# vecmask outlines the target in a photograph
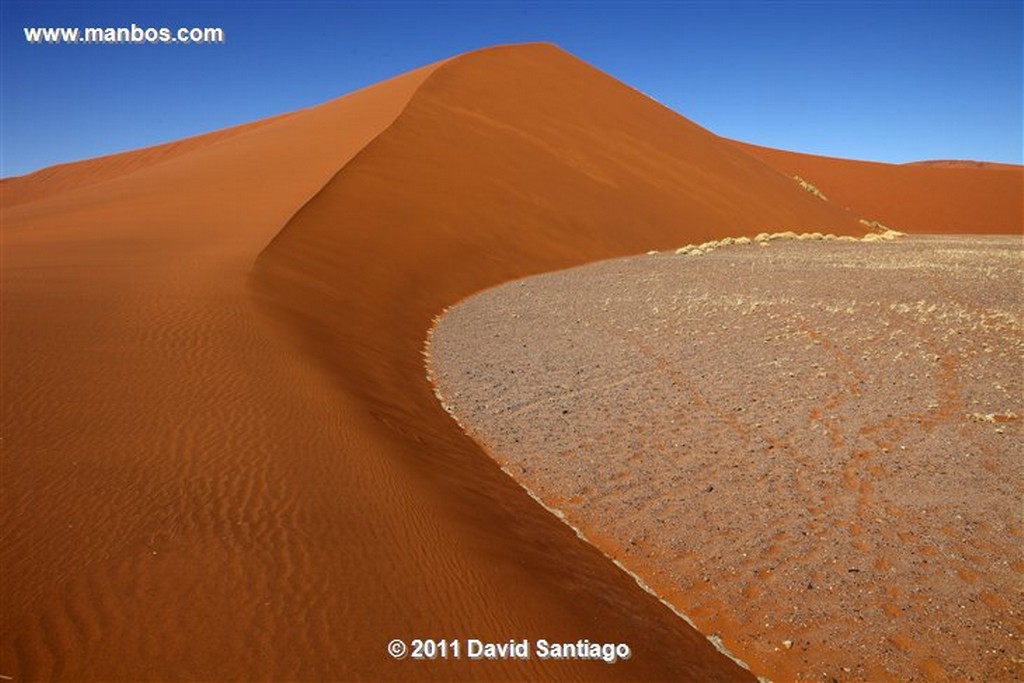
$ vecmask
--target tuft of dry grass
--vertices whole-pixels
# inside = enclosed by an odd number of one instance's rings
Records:
[[[826,196],[816,187],[798,175],[792,176],[803,189],[823,201],[828,201]]]
[[[675,250],[674,253],[678,255],[701,256],[723,247],[730,246],[757,244],[763,247],[768,247],[770,242],[778,240],[798,240],[802,241],[811,240],[853,242],[861,241],[868,242],[890,241],[904,235],[904,233],[890,229],[879,223],[873,221],[869,227],[882,231],[869,233],[859,240],[855,237],[849,236],[837,236],[832,233],[815,232],[798,234],[792,231],[786,231],[770,233],[764,232],[757,234],[753,239],[745,236],[733,237],[726,237],[720,240],[712,240],[698,245],[694,244],[688,244]],[[862,220],[864,224],[869,224]]]
[[[897,231],[888,229],[884,232],[880,233],[867,233],[860,241],[867,242],[873,242],[890,241],[895,239],[904,235],[904,233]]]
[[[883,240],[888,241],[904,235],[905,233],[895,230],[877,220],[872,220],[861,218],[859,222],[874,231],[863,238],[864,241],[873,242]]]

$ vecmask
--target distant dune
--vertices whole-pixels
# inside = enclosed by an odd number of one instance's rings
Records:
[[[736,142],[738,147],[786,173],[800,176],[812,183],[832,201],[865,218],[879,221],[902,231],[938,234],[1024,234],[1024,167],[993,163],[942,161],[897,165],[831,158],[777,150]]]
[[[908,166],[928,166],[954,168],[972,168],[994,170],[1020,170],[1020,166],[1012,164],[969,160],[922,160],[924,161],[908,162],[901,165]]]
[[[8,208],[42,198],[51,199],[62,192],[96,184],[145,169],[241,134],[248,132],[277,121],[281,116],[178,141],[123,153],[49,167],[26,175],[3,179],[4,206]]]
[[[862,234],[861,214],[805,191],[788,171],[695,125],[551,45],[489,49],[441,62],[315,108],[159,147],[66,165],[3,181],[3,474],[0,674],[21,679],[440,679],[735,680],[743,671],[528,497],[442,412],[424,375],[421,346],[433,316],[465,296],[512,278],[616,256],[739,234],[784,230]],[[387,641],[417,637],[547,638],[629,642],[635,656],[626,662],[411,662],[386,656]]]

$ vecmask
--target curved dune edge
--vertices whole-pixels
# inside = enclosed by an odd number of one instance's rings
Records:
[[[783,225],[802,231],[826,229],[835,235],[863,235],[870,228],[845,209],[818,197],[780,171],[650,101],[549,45],[528,45],[484,50],[451,61],[422,85],[400,118],[323,188],[274,238],[257,260],[251,281],[254,295],[273,320],[322,367],[344,393],[381,424],[372,438],[387,442],[389,455],[418,469],[424,462],[442,468],[474,458],[491,460],[476,446],[468,453],[437,421],[450,422],[422,376],[423,339],[439,310],[476,292],[517,278],[657,248],[666,249],[687,239],[716,240],[723,234]],[[487,494],[519,500],[502,485],[453,473],[452,477],[468,490],[450,501],[454,506],[479,484]],[[549,562],[560,565],[560,558],[538,558],[538,571]],[[528,542],[516,552],[531,553]]]
[[[598,548],[618,566],[631,575],[640,587],[654,595],[661,601],[670,607],[690,625],[698,628],[687,614],[671,601],[660,595],[653,589],[635,572],[615,557],[615,552],[602,549],[604,545],[599,539],[596,543],[588,538],[588,529],[597,523],[597,527],[605,530],[595,530],[593,534],[594,538],[601,539],[606,535],[607,528],[601,527],[601,517],[596,518],[584,514],[586,506],[586,495],[583,502],[579,501],[580,496],[573,496],[574,514],[570,515],[560,508],[556,501],[567,501],[572,492],[571,488],[565,488],[566,481],[570,481],[572,477],[564,477],[545,481],[545,475],[533,473],[548,469],[541,464],[545,462],[541,456],[529,456],[526,452],[537,448],[540,440],[526,437],[524,433],[528,434],[531,429],[535,431],[543,427],[531,427],[530,422],[538,416],[526,417],[509,415],[505,412],[523,400],[523,396],[517,395],[513,398],[505,398],[505,392],[516,394],[515,390],[510,388],[501,378],[501,374],[508,371],[487,370],[479,364],[480,358],[486,358],[487,367],[494,365],[498,369],[514,368],[517,373],[513,382],[522,381],[527,386],[550,373],[561,382],[565,382],[565,375],[561,374],[561,369],[548,367],[543,373],[535,374],[537,369],[524,368],[516,365],[516,360],[500,347],[488,348],[487,342],[490,337],[506,336],[518,323],[495,323],[499,317],[504,321],[509,321],[513,318],[537,316],[537,309],[530,307],[528,316],[525,309],[518,308],[514,305],[507,305],[511,301],[531,301],[531,306],[540,306],[536,296],[543,293],[543,287],[531,283],[540,283],[542,279],[546,281],[560,273],[545,273],[534,278],[529,278],[518,281],[520,287],[526,286],[526,294],[511,294],[516,288],[516,283],[509,283],[472,296],[444,310],[435,320],[424,346],[424,354],[426,365],[426,374],[433,387],[436,398],[445,412],[472,438],[480,444],[482,450],[497,461],[507,473],[511,476],[554,516],[574,529],[580,537]],[[957,379],[949,380],[948,376],[942,378],[943,386],[937,390],[937,397],[935,403],[928,408],[937,408],[935,416],[922,418],[926,424],[920,435],[931,434],[933,429],[944,429],[942,420],[946,420],[958,430],[971,430],[972,438],[963,442],[962,447],[955,449],[956,453],[963,450],[982,449],[981,453],[987,453],[989,457],[993,457],[991,450],[993,445],[998,452],[1000,443],[1012,442],[1013,436],[1001,436],[1006,432],[1019,434],[1020,420],[1018,413],[1019,409],[1019,399],[1016,400],[1017,406],[1013,411],[1004,410],[993,413],[978,412],[978,405],[985,405],[986,410],[997,407],[1007,409],[1006,400],[1013,402],[1014,388],[1009,389],[1009,393],[1000,400],[996,397],[999,392],[994,391],[974,375],[985,365],[975,366],[969,372],[964,370],[963,381],[967,384],[969,375],[973,384],[970,390],[973,394],[972,403],[968,403],[967,398],[959,399],[955,394],[951,397],[947,394],[950,388],[945,386],[946,382],[952,382],[954,386],[958,387]],[[908,670],[906,663],[899,665],[893,665],[893,659],[887,659],[889,666],[903,667],[886,670],[881,663],[882,659],[858,661],[859,655],[854,656],[852,662],[848,656],[843,670],[850,676],[851,667],[856,663],[863,667],[856,673],[851,675],[856,678],[850,680],[861,680],[865,675],[867,680],[880,680],[892,677],[899,678],[914,674],[922,674],[926,680],[949,680],[949,676],[956,680],[969,674],[973,675],[982,674],[986,677],[1013,676],[1013,667],[1020,668],[1020,659],[1015,658],[1012,650],[998,650],[1007,653],[1000,658],[997,654],[984,662],[984,670],[958,669],[954,668],[961,663],[958,656],[952,659],[939,657],[935,657],[934,646],[931,656],[920,652],[928,652],[927,648],[919,652],[914,649],[913,641],[907,639],[906,635],[896,635],[889,644],[890,648],[896,643],[896,649],[915,651],[915,656],[925,657],[914,661],[913,668]],[[1013,579],[1007,584],[1007,571],[1000,567],[996,567],[995,559],[1005,558],[1005,554],[999,551],[990,549],[987,554],[988,559],[992,562],[986,566],[993,570],[993,576],[998,572],[998,579],[983,580],[984,589],[980,594],[988,605],[1002,604],[1001,614],[998,618],[998,622],[985,622],[985,632],[992,633],[991,628],[995,627],[995,633],[999,633],[999,622],[1011,631],[1006,632],[1012,634],[1013,625],[1021,626],[1020,618],[1014,616],[1013,601],[1010,590],[1005,592],[998,589],[998,581],[1004,582],[1004,588],[1013,585]],[[445,351],[447,366],[444,370],[446,377],[447,390],[456,392],[458,399],[446,392],[439,377],[435,359],[437,355],[434,351],[435,342],[434,337],[445,316],[465,305],[469,300],[478,306],[477,312],[463,314],[472,317],[475,326],[483,326],[472,330],[466,327],[467,323],[462,322],[458,331],[445,333],[456,336],[446,341],[447,347]],[[991,332],[995,329],[983,324],[985,332],[978,332],[983,340],[986,351],[996,350],[1000,357],[1006,357],[1008,349],[1019,348],[1024,339],[1020,337],[1019,330],[1020,320],[1018,312],[1016,319],[1013,313],[1004,311],[1000,307],[989,311],[992,315],[989,320],[997,326],[1003,324],[1016,325],[1017,337],[1013,333]],[[984,570],[972,565],[970,569],[966,565],[962,566],[953,561],[947,569],[948,573],[955,579],[964,582],[962,587],[952,586],[954,598],[946,598],[960,601],[965,604],[958,605],[963,609],[970,598],[975,616],[969,617],[967,623],[971,624],[972,618],[977,618],[977,608],[973,604],[978,597],[976,584],[979,580],[978,574],[980,570],[984,576]],[[968,316],[977,323],[978,319],[984,320],[984,314],[979,318],[980,312],[971,308],[970,301],[978,301],[979,292],[986,292],[982,297],[987,297],[993,293],[983,289],[978,289],[978,283],[986,280],[987,275],[972,284],[973,289],[970,295],[976,298],[970,299],[967,290],[959,291],[957,296],[950,295],[951,299],[946,302],[946,307],[952,306],[953,312],[952,320],[962,319],[965,314],[962,308],[966,305],[971,311]],[[978,512],[973,505],[966,508],[960,504],[956,503],[945,509],[943,519],[951,520],[953,512],[957,512],[956,519],[961,519],[961,514],[968,515],[969,511],[979,518],[983,525],[994,520],[985,512]],[[903,441],[908,445],[899,444],[901,439],[894,432],[892,441],[884,440],[879,441],[880,455],[897,449],[902,452],[907,446],[912,452],[917,446],[912,445],[914,432],[910,432],[910,440]],[[983,545],[997,538],[1005,542],[1009,539],[1010,544],[1015,536],[1019,538],[1024,529],[1020,527],[1019,518],[1015,521],[1008,522],[1009,532],[1006,539],[997,535],[993,536],[993,532],[988,532],[983,541],[978,542]],[[804,670],[793,669],[791,665],[786,665],[781,668],[783,673],[779,674],[784,681],[796,677],[815,675],[821,672],[812,661],[810,669]],[[550,489],[548,494],[541,494],[531,488],[523,479],[526,464],[529,465],[530,477],[540,484],[548,487],[551,481],[555,481],[555,488]],[[914,535],[922,534],[919,543],[931,543],[937,538],[942,539],[937,530],[938,522],[933,522],[933,527],[927,529],[919,528],[914,530]],[[997,466],[990,460],[985,461],[984,468],[992,472],[1003,472],[997,476],[1010,476],[1007,467],[1013,467],[1012,459],[1002,458],[1005,462]],[[721,651],[735,660],[745,668],[749,668],[746,664],[725,646],[718,634],[709,634],[709,638]],[[568,275],[574,272],[586,273],[588,269],[597,266],[610,270],[616,263],[621,262],[626,263],[625,259],[621,261],[616,259],[598,264],[590,264],[581,268],[573,268],[563,272]],[[1000,375],[997,368],[995,375],[991,375],[990,379],[1001,379],[1004,385],[1007,381],[1019,384],[1019,378],[1015,378],[1016,373],[1012,371],[1002,371]],[[566,282],[559,281],[558,287],[576,291],[586,291],[586,284],[579,282],[573,283],[572,278],[565,278]],[[894,310],[901,311],[907,308],[913,311],[914,305],[925,304],[924,310],[926,316],[935,311],[935,305],[928,309],[927,301],[907,306],[900,303],[893,304]],[[563,440],[555,439],[556,445],[552,445],[550,449],[573,449],[573,440],[578,436],[567,436],[568,444]],[[588,427],[596,427],[596,423],[566,427],[566,431],[573,434],[588,433]],[[587,358],[587,353],[583,353],[578,357],[573,357],[566,361],[566,368],[580,368],[581,358]],[[561,296],[552,311],[561,311],[567,304],[566,299],[579,300],[579,295],[571,297]],[[616,539],[612,539],[609,547],[621,552],[626,548],[624,540],[621,536]],[[479,348],[479,353],[461,353],[455,348],[463,344],[471,344],[475,348]],[[984,502],[982,498],[976,497],[979,492],[976,476],[969,485],[974,487],[976,498],[970,500],[976,504]],[[944,311],[940,308],[940,312],[935,312],[935,321],[948,321],[949,310]],[[626,559],[640,560],[639,566],[649,571],[651,565],[649,560],[643,560],[643,555]],[[1024,563],[1017,561],[1009,571],[1011,575],[1015,570],[1018,578],[1020,573],[1024,570]],[[902,590],[908,588],[903,584],[897,584],[895,588],[889,587],[892,597],[896,598]],[[927,567],[928,557],[934,555],[934,548],[922,547],[921,551],[925,555],[924,562]],[[902,382],[907,382],[906,370],[901,374],[890,370],[892,377],[897,378]],[[794,647],[794,640],[777,641],[785,650]],[[475,359],[475,365],[460,365],[463,356]],[[546,462],[557,470],[559,466],[553,450],[551,459]],[[543,326],[558,326],[554,321],[560,314],[554,313],[551,320],[541,324]],[[994,491],[986,483],[983,487],[986,496],[995,496]],[[891,557],[880,556],[879,562],[883,562],[887,566],[891,566],[888,560],[899,562]],[[529,339],[531,328],[525,327],[522,331],[522,340]],[[522,437],[524,443],[520,448],[518,436],[513,445],[510,434],[517,434]],[[1005,502],[1014,500],[1012,495],[1008,495],[1005,489],[1000,494]],[[877,480],[873,482],[880,486],[884,485],[884,477],[876,472]],[[750,652],[750,643],[738,647],[741,656],[744,650]],[[987,389],[989,393],[979,404],[979,391],[983,391]],[[904,248],[912,249],[921,244],[912,240]],[[1000,346],[994,349],[989,349],[989,344],[994,345],[993,339],[1002,342]],[[982,631],[978,626],[973,634],[975,643]],[[992,385],[1006,394],[1007,389],[1001,387],[999,381]],[[1014,338],[1010,341],[1005,341],[1000,338],[1005,334],[1009,334]],[[999,291],[1004,295],[998,301],[1007,302],[1005,288]],[[679,267],[685,268],[690,259],[679,261]],[[1007,601],[993,596],[1004,595],[1011,604],[1008,612]],[[976,652],[973,661],[976,667],[981,663]],[[1015,506],[1011,503],[1001,512],[1005,514]],[[762,662],[765,653],[761,652],[754,660]],[[991,425],[994,429],[976,428],[981,424]],[[963,247],[956,244],[952,248],[957,254]],[[737,250],[735,253],[753,254],[756,252]],[[663,262],[662,257],[658,257],[657,262],[667,263],[671,261],[671,257]],[[836,674],[842,679],[844,675],[839,671],[837,664]],[[631,260],[639,264],[643,259],[639,257]],[[573,414],[578,411],[579,405],[573,405]],[[726,633],[726,640],[731,641],[736,640]],[[1004,445],[1005,449],[1013,450],[1013,445]],[[466,413],[460,411],[459,405],[468,410]],[[480,383],[476,389],[471,386],[474,382]],[[679,254],[687,254],[693,252],[681,250]],[[949,592],[949,588],[945,586],[943,595]],[[895,609],[895,607],[887,605],[885,610]],[[598,492],[607,497],[607,490],[602,493],[599,488]],[[1019,356],[1016,361],[1016,366],[1021,365]],[[971,517],[972,521],[964,523],[972,524],[977,522]],[[822,411],[815,411],[820,419]],[[860,496],[864,498],[864,491],[862,487]],[[781,660],[775,660],[775,666],[779,665]],[[910,266],[904,264],[896,267],[901,268]],[[459,334],[465,335],[460,343]],[[732,252],[731,247],[723,257]],[[634,272],[634,276],[639,277],[641,273]],[[955,585],[957,581],[945,580]],[[992,267],[999,268],[998,264],[993,263]],[[572,315],[579,315],[579,311],[574,311]],[[955,355],[959,355],[958,351],[950,351]],[[998,647],[992,639],[992,647]],[[909,378],[913,378],[917,376],[910,373]],[[707,276],[708,270],[704,270],[703,275]],[[645,284],[641,289],[645,289],[650,286]],[[578,342],[571,342],[563,342],[572,345]],[[488,299],[487,295],[498,295]],[[458,376],[463,379],[459,380],[452,379]],[[952,389],[957,393],[963,389]],[[982,562],[976,558],[971,562]],[[463,351],[470,347],[463,345]],[[882,564],[876,564],[876,568],[882,567]],[[891,241],[895,236],[891,236],[887,241]],[[994,404],[988,401],[995,398]],[[507,426],[497,427],[498,423]],[[789,637],[795,640],[796,634]],[[478,300],[487,302],[477,304]],[[814,420],[815,410],[811,412]],[[1017,485],[1021,484],[1019,475]],[[878,580],[888,583],[884,578]],[[1014,515],[1010,514],[1009,519],[1013,519]],[[473,379],[464,379],[467,375]],[[901,516],[904,512],[895,512]],[[949,667],[954,667],[951,674]],[[926,248],[930,243],[924,242]],[[980,470],[980,466],[975,464],[976,468]],[[770,680],[763,677],[759,680]],[[871,249],[865,245],[863,249]],[[453,361],[457,357],[461,361]],[[1014,484],[1006,484],[1012,488]],[[635,494],[635,490],[631,489],[631,493]],[[585,525],[581,531],[581,523]],[[600,308],[595,303],[594,308]],[[858,453],[858,458],[864,457]],[[570,517],[576,520],[570,522]],[[962,426],[955,427],[954,423]],[[608,466],[614,465],[609,461]],[[1010,644],[1003,643],[1009,648]],[[765,674],[762,670],[757,673]],[[481,310],[488,311],[481,314]],[[922,455],[929,455],[927,451]],[[872,529],[871,536],[876,529]],[[908,438],[904,434],[902,438]],[[865,521],[861,517],[860,522]],[[481,408],[480,402],[484,403]],[[588,409],[584,408],[585,414]],[[986,646],[989,641],[985,640]],[[976,548],[982,546],[971,546]],[[989,651],[994,653],[995,649]],[[1006,249],[1006,244],[1002,248]],[[898,603],[898,599],[893,600]],[[781,648],[776,647],[776,651]],[[518,415],[519,411],[514,414]]]
[[[3,508],[5,578],[0,673],[29,678],[128,679],[140,677],[219,679],[282,678],[409,679],[411,664],[388,658],[382,647],[392,638],[437,635],[502,639],[545,635],[570,641],[595,634],[633,646],[635,658],[610,667],[602,662],[450,662],[413,670],[423,679],[735,680],[744,673],[545,512],[476,451],[459,469],[441,461],[417,467],[427,441],[439,452],[465,450],[464,437],[423,390],[420,415],[371,400],[375,384],[360,371],[329,372],[294,350],[295,327],[263,312],[283,292],[261,289],[265,257],[252,273],[253,255],[367,163],[421,86],[431,67],[127,173],[107,175],[101,159],[95,176],[5,211],[5,427],[10,430],[4,453],[27,454],[4,462],[4,483],[14,503]],[[429,315],[394,360],[401,396],[421,393],[418,351]],[[421,274],[410,267],[383,272],[378,295],[354,308],[384,317],[371,348],[392,344],[388,293],[396,273]],[[363,282],[354,274],[374,263],[359,251],[341,289]],[[511,534],[510,549],[487,538],[492,523]],[[325,217],[331,227],[352,214],[345,208]],[[305,254],[298,270],[317,269]],[[350,348],[366,353],[365,337]]]
[[[438,325],[449,310],[459,305],[460,302],[448,307],[436,317],[425,338],[423,351],[425,375],[433,388],[435,396],[440,406],[458,426],[464,434],[475,442],[482,452],[496,461],[502,471],[523,490],[542,508],[573,531],[578,538],[592,547],[613,563],[617,568],[627,575],[643,590],[655,598],[697,632],[701,632],[696,623],[678,606],[669,601],[647,584],[641,576],[626,566],[617,558],[601,549],[600,545],[590,539],[581,527],[573,524],[562,510],[546,501],[526,484],[506,465],[494,458],[493,449],[460,419],[459,415],[446,401],[434,376],[431,363],[431,344],[433,335]],[[701,634],[723,655],[744,669],[753,672],[748,664],[730,650],[718,634],[710,633]],[[758,680],[766,683],[770,683],[771,679],[758,675]],[[504,283],[495,287],[500,287],[510,283]]]

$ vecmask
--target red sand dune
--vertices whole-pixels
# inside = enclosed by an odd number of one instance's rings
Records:
[[[5,179],[3,183],[3,203],[6,208],[43,198],[49,199],[62,192],[98,183],[135,172],[241,134],[275,122],[289,115],[281,116],[152,147],[77,162],[56,165],[22,176]]]
[[[1024,232],[1024,166],[978,162],[940,161],[897,165],[831,158],[771,149],[742,143],[734,143],[740,148],[788,174],[798,175],[815,186],[832,202],[849,209],[859,216],[878,221],[901,231],[939,234],[1012,234]]]
[[[999,170],[1020,170],[1020,165],[1002,163],[970,160],[924,160],[926,161],[906,162],[903,166],[927,166],[953,168],[969,168]]]
[[[790,177],[549,45],[485,50],[434,65],[313,109],[168,146],[74,164],[3,181],[3,413],[1,674],[21,678],[106,679],[384,679],[435,678],[625,679],[736,678],[740,671],[600,555],[540,508],[459,431],[435,402],[419,354],[430,321],[446,304],[511,278],[607,257],[736,234],[781,229],[861,233],[856,217],[803,191]],[[554,638],[626,641],[636,653],[629,662],[409,662],[386,658],[383,647],[394,637]]]

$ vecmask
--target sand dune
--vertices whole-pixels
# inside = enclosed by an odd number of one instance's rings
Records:
[[[145,163],[107,158],[4,184],[21,186],[19,206],[4,206],[4,320],[3,643],[1,673],[19,678],[107,679],[402,678],[492,677],[652,679],[735,674],[730,663],[530,501],[482,457],[468,476],[498,488],[469,519],[452,508],[445,469],[412,467],[407,444],[397,447],[384,413],[371,413],[357,392],[343,391],[290,347],[252,307],[246,283],[254,259],[297,208],[393,121],[435,66],[312,110],[197,143]],[[468,635],[482,638],[557,637],[631,641],[638,656],[624,664],[427,664],[420,670],[387,658],[383,647],[393,637]],[[406,382],[424,384],[416,343]],[[463,439],[441,413],[435,421],[450,438]],[[367,288],[365,307],[383,307],[382,296]],[[388,332],[369,329],[367,343]]]
[[[183,140],[133,151],[49,167],[26,175],[3,180],[4,206],[11,207],[43,198],[49,199],[62,192],[95,184],[135,172],[272,123],[283,117],[276,117]]]
[[[598,259],[736,234],[786,229],[855,234],[863,231],[854,214],[805,192],[792,178],[549,45],[491,49],[439,63],[316,108],[171,145],[59,167],[3,182],[4,420],[0,674],[21,679],[450,679],[735,679],[743,672],[527,496],[440,409],[424,376],[420,350],[433,315],[464,296],[515,277]],[[627,662],[409,662],[386,658],[383,647],[394,637],[554,638],[628,642],[636,655]]]
[[[906,163],[903,166],[924,166],[954,168],[970,168],[992,170],[1015,170],[1019,172],[1020,168],[1019,165],[1003,163],[982,161],[966,160],[926,160]]]
[[[788,174],[798,175],[815,185],[831,201],[867,219],[877,220],[901,231],[940,234],[1019,234],[1024,232],[1024,167],[1004,164],[941,161],[899,165],[839,159],[771,149],[737,142],[738,147]]]

